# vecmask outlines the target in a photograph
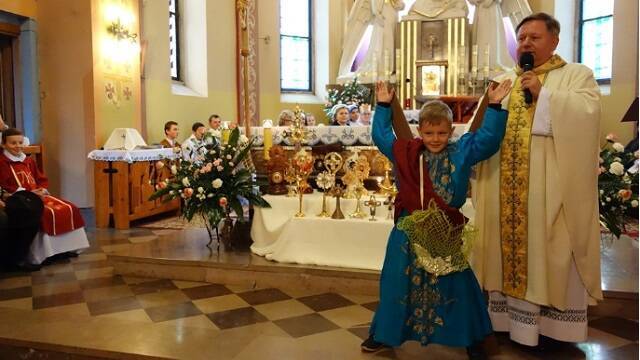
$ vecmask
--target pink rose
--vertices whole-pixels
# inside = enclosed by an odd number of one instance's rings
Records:
[[[193,195],[194,191],[192,188],[185,188],[183,191],[185,198],[189,198]]]
[[[615,142],[617,140],[617,136],[615,134],[611,133],[610,133],[606,136],[606,140],[610,142]]]
[[[228,203],[228,201],[226,197],[221,197],[219,200],[219,204],[220,206],[225,207]]]
[[[165,182],[162,181],[160,182],[155,186],[159,189],[163,189],[167,187],[165,186],[167,186]]]
[[[618,195],[623,201],[627,201],[631,198],[632,194],[631,190],[625,189],[621,189],[623,190],[619,190]]]
[[[606,169],[604,167],[600,166],[598,170],[598,175],[602,174],[602,173],[606,172]]]

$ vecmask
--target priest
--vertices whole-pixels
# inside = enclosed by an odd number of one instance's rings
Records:
[[[524,18],[517,27],[517,58],[533,57],[530,66],[520,66],[495,80],[513,79],[513,89],[502,105],[509,113],[506,133],[500,152],[478,166],[478,176],[474,192],[476,207],[476,223],[479,233],[473,249],[472,266],[482,287],[490,293],[489,311],[495,331],[508,331],[512,340],[530,346],[538,346],[540,338],[571,342],[585,341],[587,337],[587,306],[603,298],[600,285],[600,235],[597,196],[597,175],[599,146],[600,92],[591,70],[584,65],[567,63],[554,53],[559,41],[560,26],[557,20],[545,13],[537,13]]]

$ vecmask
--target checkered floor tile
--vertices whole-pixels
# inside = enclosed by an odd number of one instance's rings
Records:
[[[92,246],[88,251],[75,258],[58,260],[33,273],[0,273],[0,308],[20,309],[43,313],[60,311],[94,317],[111,317],[152,324],[165,325],[180,321],[190,327],[226,331],[242,331],[256,324],[269,323],[275,326],[274,330],[296,341],[301,341],[310,336],[333,333],[341,329],[341,336],[353,337],[358,343],[368,335],[368,327],[377,305],[377,297],[330,293],[306,293],[300,290],[290,291],[273,288],[261,289],[174,280],[125,277],[115,275],[102,249],[134,242],[141,238],[152,239],[155,235],[151,229],[134,229],[129,231],[93,230],[89,232]],[[589,341],[578,345],[567,345],[556,352],[569,358],[612,359],[638,354],[638,322],[619,318],[603,317],[590,320]],[[548,358],[549,353],[528,352],[512,344],[504,337],[498,335],[499,345],[515,358],[523,351],[531,358]]]

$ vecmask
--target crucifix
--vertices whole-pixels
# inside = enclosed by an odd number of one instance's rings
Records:
[[[369,221],[377,221],[376,217],[375,219],[376,211],[377,207],[381,206],[381,202],[376,200],[375,196],[371,195],[369,200],[364,203],[364,205],[369,207],[370,211],[371,219],[370,217]]]
[[[429,34],[428,39],[428,43],[427,47],[431,50],[431,59],[434,60],[435,60],[435,51],[439,44],[438,39],[435,34]]]

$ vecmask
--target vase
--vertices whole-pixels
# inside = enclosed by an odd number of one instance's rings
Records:
[[[222,221],[222,226],[220,230],[220,240],[224,245],[226,249],[233,249],[232,232],[233,232],[234,224],[233,220],[228,212],[226,216]]]

